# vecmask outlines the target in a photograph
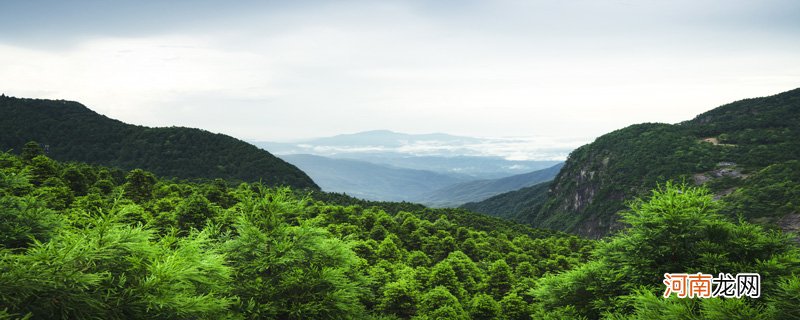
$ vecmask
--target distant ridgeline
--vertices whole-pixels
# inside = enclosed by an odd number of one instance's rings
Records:
[[[245,142],[223,134],[216,134],[198,129],[180,127],[154,128],[126,124],[96,113],[77,102],[58,100],[25,99],[2,96],[0,100],[0,150],[5,151],[11,149],[18,153],[27,141],[36,141],[46,148],[47,155],[58,160],[77,161],[129,169],[140,168],[165,176],[185,178],[218,178],[251,182],[260,181],[269,185],[284,185],[293,187],[318,189],[317,185],[302,171],[267,152]]]
[[[723,212],[733,216],[742,215],[751,220],[789,230],[798,230],[800,226],[800,100],[800,88],[769,97],[747,99],[725,105],[702,114],[692,120],[673,125],[652,123],[634,125],[604,135],[572,152],[563,168],[554,180],[546,185],[539,185],[496,196],[483,201],[464,205],[467,209],[529,223],[535,226],[571,232],[592,237],[601,237],[621,227],[616,214],[625,208],[625,201],[648,195],[651,189],[668,180],[684,181],[691,184],[706,185],[723,201]]]

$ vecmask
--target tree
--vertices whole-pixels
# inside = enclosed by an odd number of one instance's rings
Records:
[[[472,259],[461,251],[452,251],[443,262],[450,265],[454,271],[461,288],[466,290],[471,293],[476,291],[484,276],[482,270],[480,270]],[[453,293],[459,297],[463,297],[456,292]]]
[[[166,238],[154,243],[151,231],[138,227],[124,226],[113,214],[89,219],[89,227],[82,229],[66,229],[47,243],[38,242],[23,252],[17,254],[0,250],[0,304],[12,313],[30,314],[35,318],[92,318],[115,319],[140,318],[224,318],[230,316],[229,307],[233,299],[227,296],[229,290],[230,268],[225,265],[223,256],[211,247],[207,234],[198,232],[182,239]]]
[[[425,293],[422,297],[418,307],[418,314],[421,319],[428,319],[432,320],[437,319],[469,319],[469,317],[456,297],[450,293],[446,287],[438,286]]]
[[[176,209],[178,224],[179,228],[183,230],[187,230],[194,228],[199,230],[203,228],[206,221],[214,216],[215,212],[210,202],[202,195],[198,193],[193,193],[193,194],[181,202]]]
[[[414,279],[403,278],[393,282],[387,283],[383,290],[383,295],[379,300],[378,309],[386,313],[396,315],[402,318],[409,318],[416,314],[416,307],[419,294],[417,290],[419,286]]]
[[[385,237],[378,246],[376,253],[379,258],[389,261],[397,261],[402,259],[402,252],[396,243],[396,237]]]
[[[560,274],[542,278],[532,292],[545,312],[569,309],[590,318],[596,318],[605,312],[622,318],[634,309],[634,318],[648,318],[652,315],[666,315],[670,318],[686,317],[703,312],[722,314],[738,308],[732,303],[717,304],[713,302],[692,303],[686,299],[670,298],[665,300],[652,294],[664,292],[662,282],[665,273],[701,273],[714,274],[736,270],[755,270],[770,277],[763,279],[763,298],[780,294],[778,281],[800,271],[800,254],[785,235],[773,232],[767,233],[762,228],[745,222],[733,223],[717,213],[718,205],[706,189],[669,184],[654,190],[649,201],[639,200],[631,203],[631,211],[622,214],[624,222],[631,226],[625,231],[601,243],[593,252],[595,259],[574,269]],[[742,314],[764,310],[769,307],[768,299],[754,299],[748,307],[750,311],[742,309]]]
[[[30,196],[20,197],[8,196],[4,196],[0,198],[0,248],[14,249],[25,248],[34,241],[43,242],[47,242],[63,222],[60,216],[54,211],[44,206],[37,198]]]
[[[469,307],[469,311],[471,319],[482,320],[486,320],[497,319],[501,312],[501,308],[499,303],[493,299],[490,295],[483,293],[479,293],[474,296],[470,302]]]
[[[89,181],[85,174],[78,168],[74,165],[69,165],[61,172],[61,177],[72,191],[76,195],[83,195],[87,194]]]
[[[502,259],[495,261],[489,268],[488,275],[487,286],[492,296],[499,300],[509,292],[514,281],[513,273],[507,263]]]
[[[24,146],[20,155],[21,158],[26,162],[31,160],[37,156],[45,154],[43,149],[37,142],[33,141],[28,141]]]
[[[446,261],[441,261],[434,266],[431,271],[430,277],[428,281],[428,287],[433,288],[446,288],[449,292],[455,296],[462,296],[466,295],[462,286],[450,262]]]
[[[530,318],[528,307],[528,303],[526,302],[520,297],[515,293],[510,293],[503,298],[500,302],[501,307],[502,311],[503,319],[514,320],[529,320]]]
[[[346,243],[332,237],[323,229],[306,224],[291,226],[282,220],[281,211],[272,209],[280,207],[287,211],[292,211],[293,202],[273,203],[274,199],[263,190],[258,193],[248,192],[240,196],[240,203],[230,209],[239,211],[235,229],[238,236],[224,244],[231,264],[235,269],[234,280],[237,284],[234,291],[242,300],[237,309],[246,316],[252,318],[301,319],[317,318],[363,318],[365,310],[360,298],[365,294],[366,280],[361,274],[352,272],[360,260]]]
[[[138,203],[141,203],[147,201],[152,198],[153,187],[156,182],[156,178],[152,173],[139,169],[133,169],[126,176],[126,182],[123,186],[126,196]]]
[[[58,173],[59,171],[56,162],[46,156],[42,155],[38,155],[30,159],[28,167],[30,171],[31,175],[31,182],[37,185],[41,185],[51,178],[58,177]]]

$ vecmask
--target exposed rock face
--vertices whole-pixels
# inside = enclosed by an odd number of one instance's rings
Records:
[[[553,197],[556,201],[549,202],[542,211],[539,220],[545,226],[566,230],[592,238],[600,238],[609,232],[620,228],[621,224],[617,222],[615,217],[604,214],[592,214],[595,208],[591,206],[598,201],[603,202],[607,200],[620,200],[624,197],[623,193],[617,190],[610,190],[604,186],[604,181],[608,179],[608,172],[613,156],[608,152],[601,151],[589,153],[585,161],[568,163],[555,180],[550,190],[550,195],[566,194],[562,197]],[[573,217],[564,217],[565,213]]]
[[[648,197],[651,190],[668,181],[707,184],[724,201],[744,190],[743,186],[753,179],[754,172],[775,164],[800,159],[800,88],[773,96],[742,100],[713,109],[690,120],[675,125],[652,123],[633,125],[604,135],[572,152],[561,171],[550,185],[546,193],[541,189],[531,196],[536,202],[526,203],[526,208],[516,209],[511,206],[504,206],[526,216],[518,220],[531,223],[534,227],[547,228],[574,233],[593,238],[599,238],[620,227],[617,213],[626,209],[625,201]],[[794,218],[788,216],[786,226],[796,225]]]
[[[719,162],[717,165],[717,169],[711,171],[700,173],[696,173],[692,175],[692,179],[696,185],[701,185],[712,180],[721,178],[725,177],[738,178],[746,178],[747,175],[741,173],[739,168],[735,167],[735,163],[731,162]]]
[[[795,242],[800,243],[800,213],[792,213],[785,216],[778,220],[778,224],[783,231],[789,233],[794,233],[795,237]]]

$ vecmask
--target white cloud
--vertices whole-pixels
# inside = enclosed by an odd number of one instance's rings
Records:
[[[787,23],[775,10],[744,2],[666,2],[528,1],[464,2],[461,6],[401,1],[299,5],[276,9],[254,7],[201,21],[176,23],[180,28],[131,36],[97,33],[64,50],[44,51],[0,43],[0,87],[8,95],[77,100],[106,115],[136,124],[194,126],[253,140],[273,140],[314,137],[375,129],[387,129],[415,133],[439,131],[468,136],[575,136],[588,141],[605,132],[638,122],[678,122],[724,103],[748,97],[768,95],[796,87],[800,76],[800,42],[795,41],[797,32],[776,24]]]
[[[152,122],[148,117],[156,117],[170,111],[161,109],[165,104],[191,96],[209,94],[244,99],[262,99],[276,94],[272,84],[272,75],[269,71],[269,62],[265,57],[254,53],[227,51],[212,46],[201,37],[170,36],[150,38],[94,39],[66,52],[47,52],[8,46],[0,46],[0,70],[7,70],[12,77],[0,77],[0,86],[9,93],[44,98],[72,99],[82,102],[99,112],[137,122]],[[185,105],[186,110],[192,110],[192,105]]]

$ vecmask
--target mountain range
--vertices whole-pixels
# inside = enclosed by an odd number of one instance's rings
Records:
[[[465,179],[430,171],[401,168],[394,168],[369,162],[349,159],[337,159],[305,154],[279,156],[284,160],[293,164],[311,176],[314,180],[324,191],[344,193],[356,197],[369,200],[392,201],[403,201],[416,202],[425,194],[444,187],[464,181]]]
[[[515,138],[489,139],[451,135],[442,133],[420,134],[410,134],[384,130],[372,130],[363,132],[289,142],[273,142],[255,141],[254,144],[277,155],[306,154],[341,159],[350,159],[401,168],[431,171],[467,179],[494,179],[543,169],[559,163],[576,145],[574,141],[557,142]]]
[[[558,170],[544,170],[562,162],[558,160],[511,160],[495,155],[483,155],[475,152],[481,148],[488,150],[507,148],[506,143],[522,146],[519,141],[488,139],[451,135],[442,133],[418,134],[401,133],[387,130],[374,130],[305,140],[289,143],[253,142],[261,147],[276,153],[283,159],[305,171],[326,191],[343,193],[365,199],[379,201],[409,201],[437,207],[452,207],[473,201],[479,201],[496,194],[521,188],[552,179]],[[528,158],[541,158],[538,154]]]
[[[602,237],[623,227],[616,216],[631,200],[647,197],[651,190],[669,181],[706,186],[721,200],[722,212],[734,217],[744,213],[744,218],[786,230],[800,230],[800,172],[800,88],[772,96],[742,100],[719,107],[677,124],[647,123],[634,125],[608,133],[573,151],[560,169],[553,160],[521,160],[533,162],[522,163],[482,156],[447,157],[440,155],[397,155],[398,150],[433,139],[473,143],[473,138],[437,134],[412,136],[385,131],[339,136],[321,140],[311,149],[320,150],[322,144],[344,146],[353,152],[334,153],[336,157],[359,154],[374,161],[340,158],[327,158],[316,155],[281,155],[319,178],[322,187],[369,199],[419,202],[435,206],[454,206],[466,202],[464,208],[529,224],[535,227],[564,231],[595,238]],[[2,96],[0,100],[0,148],[20,150],[27,141],[38,141],[53,159],[108,165],[124,169],[143,168],[164,176],[192,179],[224,178],[233,181],[261,181],[269,185],[287,185],[298,189],[319,187],[306,173],[266,151],[232,137],[191,128],[152,128],[127,124],[98,114],[75,101],[26,99]],[[430,169],[435,162],[440,170],[450,161],[485,161],[497,165],[506,161],[507,170],[525,170],[521,176],[507,172],[491,180],[467,173],[402,167],[396,163],[413,164]],[[377,152],[350,148],[382,143],[387,140],[412,139],[414,143],[398,142]]]
[[[2,135],[19,155],[0,151],[0,318],[117,318],[436,319],[568,319],[736,318],[797,319],[800,284],[800,251],[787,235],[748,223],[745,219],[790,230],[800,225],[800,162],[799,123],[800,89],[770,97],[744,100],[710,111],[680,125],[642,124],[614,131],[572,152],[563,167],[557,166],[519,176],[457,184],[462,192],[485,196],[480,187],[508,188],[543,181],[557,173],[556,179],[466,206],[530,224],[525,225],[457,208],[436,209],[406,202],[373,202],[307,187],[265,188],[259,183],[238,183],[241,178],[188,181],[174,177],[211,178],[274,160],[264,151],[233,138],[185,128],[150,128],[125,125],[60,101],[3,101]],[[662,275],[695,270],[745,272],[751,280],[746,299],[681,299],[680,295],[663,298]],[[75,158],[86,152],[117,165],[146,166],[174,173],[165,178],[137,169],[125,174],[118,169],[73,162],[60,162],[47,157]],[[647,196],[622,216],[629,227],[601,242],[548,229],[563,229],[593,237],[603,237],[622,225],[615,216],[625,201]],[[237,156],[262,155],[255,164],[236,158],[223,169],[192,177],[207,162],[219,166],[220,149]],[[299,170],[278,159],[268,170],[284,169],[277,176],[254,170],[250,175],[279,182]],[[384,165],[372,172],[360,162],[353,173],[368,178],[392,167]],[[704,189],[672,184],[669,180],[708,186],[721,201],[715,201]],[[36,144],[17,145],[31,138],[43,141],[45,151]],[[340,161],[311,155],[310,160]]]
[[[475,180],[471,176],[447,174],[432,171],[403,168],[357,160],[333,158],[303,154],[279,156],[284,160],[295,165],[311,176],[324,191],[337,192],[364,199],[382,201],[408,201],[435,207],[455,207],[468,202],[482,200],[494,195],[532,185],[544,181],[553,180],[562,164],[548,168],[527,173],[500,178]]]

